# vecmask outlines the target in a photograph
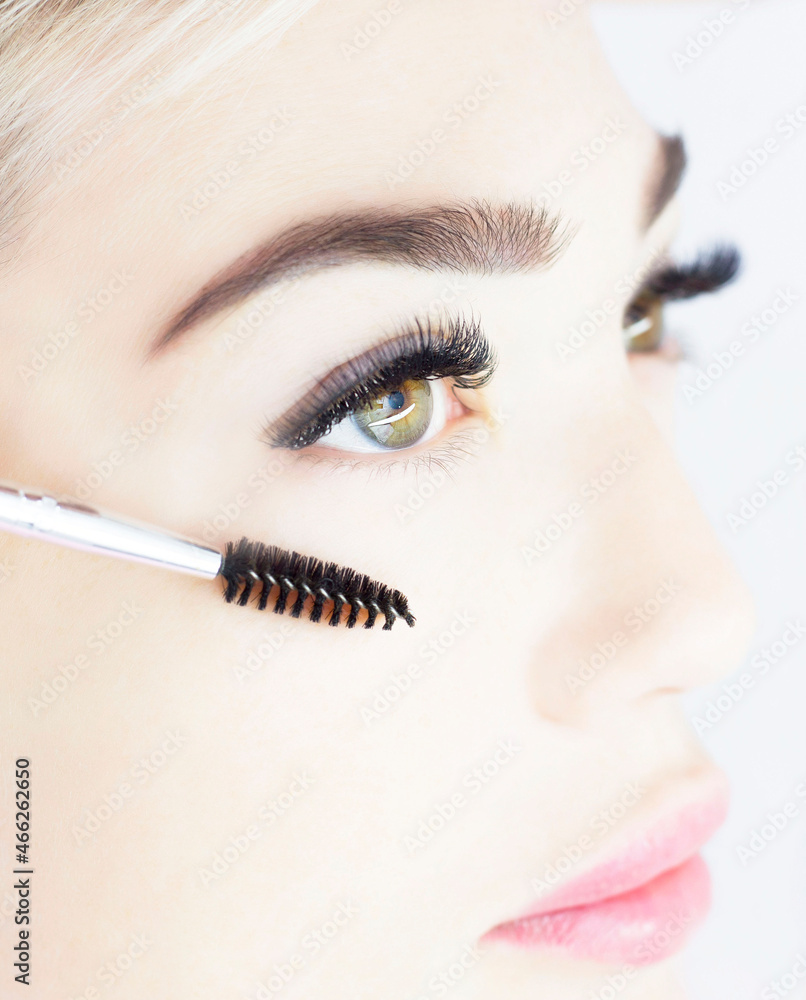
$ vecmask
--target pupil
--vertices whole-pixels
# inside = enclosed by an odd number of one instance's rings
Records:
[[[404,392],[396,391],[389,394],[387,398],[388,400],[388,406],[393,409],[399,410],[403,407],[405,400]]]

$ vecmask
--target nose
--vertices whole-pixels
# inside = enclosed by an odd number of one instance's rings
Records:
[[[556,722],[575,725],[621,710],[629,702],[676,693],[714,682],[738,666],[752,636],[756,619],[750,594],[724,552],[685,479],[664,436],[636,393],[633,403],[610,415],[592,435],[583,467],[597,473],[595,502],[587,503],[567,542],[550,547],[537,563],[537,573],[552,575],[566,591],[550,631],[537,636],[531,652],[533,666],[531,692],[536,711]]]

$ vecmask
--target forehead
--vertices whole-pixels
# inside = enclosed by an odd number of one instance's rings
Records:
[[[552,208],[565,209],[613,243],[635,241],[643,210],[642,193],[655,156],[655,134],[630,105],[608,67],[583,11],[556,29],[533,0],[456,0],[411,4],[391,2],[381,9],[365,0],[316,5],[270,52],[259,41],[175,96],[151,100],[114,129],[42,201],[41,225],[52,256],[72,257],[137,247],[150,291],[168,307],[270,231],[306,217],[352,206],[420,204],[454,199],[547,200]],[[78,131],[88,133],[96,123],[84,121]],[[164,261],[171,260],[173,272],[166,277]]]

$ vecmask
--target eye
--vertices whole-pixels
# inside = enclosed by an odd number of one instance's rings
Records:
[[[713,250],[700,254],[690,265],[666,264],[652,272],[637,292],[625,311],[623,331],[626,350],[633,352],[650,352],[658,349],[662,344],[664,335],[663,306],[667,301],[679,300],[718,290],[730,282],[738,273],[741,260],[738,249],[731,246],[717,246]]]
[[[455,397],[448,399],[447,380],[407,379],[397,386],[376,396],[340,422],[318,440],[317,446],[355,452],[376,452],[400,450],[424,443],[438,435],[448,423],[449,412],[455,413],[458,403]]]
[[[633,352],[644,352],[657,350],[663,342],[664,322],[663,299],[648,292],[640,292],[633,300],[625,313],[624,328],[624,337],[627,350]]]
[[[397,452],[432,439],[448,424],[472,412],[458,394],[459,390],[473,392],[485,385],[496,367],[496,357],[477,320],[460,318],[416,321],[401,333],[381,341],[357,357],[350,358],[316,381],[300,400],[284,414],[264,427],[263,438],[270,446],[301,450],[312,446],[356,452]]]

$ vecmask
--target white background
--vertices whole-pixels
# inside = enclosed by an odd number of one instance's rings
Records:
[[[789,617],[806,622],[806,472],[789,475],[789,483],[748,523],[735,532],[727,524],[727,514],[784,463],[784,456],[798,444],[806,444],[806,125],[788,142],[775,128],[780,118],[802,106],[806,118],[806,4],[801,0],[754,0],[744,12],[733,0],[713,4],[600,4],[591,13],[616,73],[638,109],[661,131],[684,133],[691,158],[681,195],[685,216],[677,249],[682,257],[717,239],[735,240],[743,252],[745,267],[741,280],[718,295],[668,309],[669,326],[681,335],[690,358],[680,372],[677,431],[680,459],[705,510],[755,594],[760,622],[751,654],[735,676],[749,669],[752,655],[781,635]],[[736,850],[794,795],[795,786],[806,779],[806,640],[802,640],[701,738],[731,780],[734,795],[728,822],[705,852],[714,876],[715,906],[709,922],[691,944],[683,965],[693,1000],[760,1000],[772,982],[791,970],[799,952],[806,956],[806,800],[801,800],[798,816],[748,864],[741,863]],[[740,328],[772,302],[779,287],[800,294],[800,300],[694,403],[686,402],[681,389],[733,339],[745,340]],[[779,149],[735,195],[721,196],[716,184],[769,136],[777,136]],[[688,66],[677,68],[673,53],[684,53],[687,37],[703,30],[703,21],[729,8],[735,19]],[[722,684],[686,698],[692,719],[722,690]],[[806,1000],[806,978],[787,991],[765,995]]]

